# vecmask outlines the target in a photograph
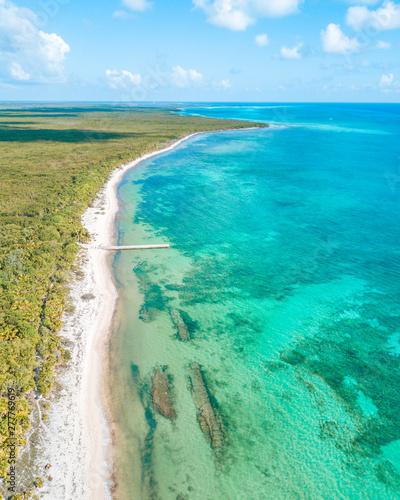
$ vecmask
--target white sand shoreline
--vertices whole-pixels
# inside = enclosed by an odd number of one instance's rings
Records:
[[[72,313],[65,314],[60,336],[72,342],[70,363],[57,377],[60,392],[52,395],[48,417],[39,448],[40,456],[38,463],[39,469],[51,463],[50,475],[54,478],[43,487],[43,499],[60,500],[76,498],[92,500],[111,499],[110,487],[112,467],[111,435],[103,400],[102,372],[108,334],[111,329],[117,294],[107,262],[107,252],[97,249],[101,245],[111,245],[115,238],[115,219],[118,209],[117,187],[126,172],[148,158],[171,150],[190,138],[203,132],[188,135],[163,149],[152,152],[119,167],[114,171],[92,205],[82,217],[82,223],[91,235],[91,242],[79,252],[83,279],[75,279],[70,287],[71,295],[76,310]]]

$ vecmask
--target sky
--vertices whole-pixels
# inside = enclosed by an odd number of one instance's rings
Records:
[[[141,0],[109,0],[103,3],[96,0],[0,0],[0,101],[66,101],[159,102],[400,102],[400,2],[376,0]]]

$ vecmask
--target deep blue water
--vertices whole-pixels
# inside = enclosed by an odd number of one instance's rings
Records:
[[[400,105],[351,104],[214,105],[183,109],[180,113],[270,122],[270,129],[205,134],[194,137],[171,152],[147,160],[126,174],[118,190],[122,208],[118,220],[120,243],[170,242],[171,251],[117,256],[114,267],[122,293],[121,325],[117,335],[116,357],[123,388],[121,408],[130,400],[125,423],[142,459],[126,457],[123,473],[139,476],[143,498],[178,499],[400,499],[400,308]],[[223,450],[213,451],[198,424],[188,376],[190,363],[199,362],[223,436]],[[151,401],[151,376],[160,365],[169,372],[177,418],[174,424],[157,413]],[[190,341],[180,342],[170,311],[178,310],[190,333]]]

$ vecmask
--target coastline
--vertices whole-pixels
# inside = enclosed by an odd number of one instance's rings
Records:
[[[117,297],[117,293],[108,263],[108,252],[96,248],[101,245],[109,245],[115,242],[115,218],[119,208],[117,194],[117,188],[126,172],[143,161],[162,153],[170,151],[193,136],[210,132],[204,131],[187,135],[164,148],[144,155],[115,169],[93,203],[82,216],[82,224],[91,236],[90,244],[83,245],[77,256],[80,265],[80,279],[76,276],[70,286],[71,298],[75,306],[74,313],[64,313],[60,336],[70,344],[71,358],[69,365],[60,371],[56,381],[57,394],[54,389],[50,398],[51,403],[46,424],[42,424],[43,430],[42,444],[39,448],[38,468],[42,469],[47,464],[51,464],[52,481],[42,489],[43,499],[62,500],[66,498],[111,499],[113,482],[112,416],[109,409],[103,375],[107,362],[107,351],[108,337],[112,327]]]

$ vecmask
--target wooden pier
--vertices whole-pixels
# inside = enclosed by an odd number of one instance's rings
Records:
[[[156,244],[152,245],[142,245],[120,246],[102,246],[96,247],[99,249],[109,251],[113,251],[134,250],[138,250],[159,249],[163,249],[170,248],[170,244]]]

